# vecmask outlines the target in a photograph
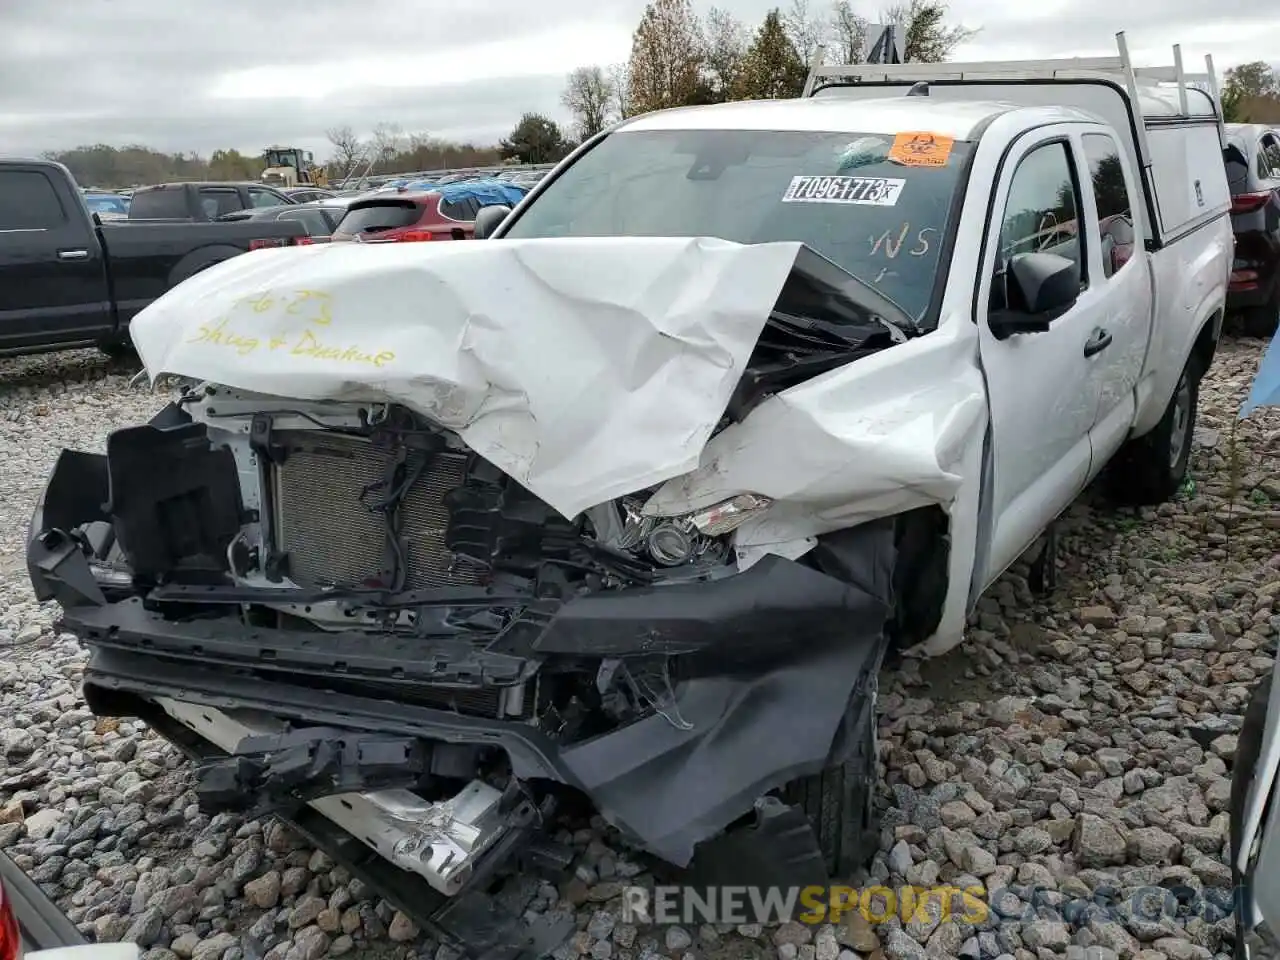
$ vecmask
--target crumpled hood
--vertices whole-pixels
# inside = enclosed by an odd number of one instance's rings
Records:
[[[239,389],[295,399],[399,403],[457,433],[472,449],[568,517],[606,501],[692,471],[727,405],[802,245],[796,242],[747,245],[705,238],[575,238],[373,245],[346,243],[254,252],[221,263],[175,287],[133,318],[131,336],[152,381],[165,374],[199,378]]]

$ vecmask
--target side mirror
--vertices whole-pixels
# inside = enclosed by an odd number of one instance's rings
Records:
[[[1056,254],[1037,252],[1016,254],[1010,261],[1005,274],[1006,294],[1006,308],[992,313],[988,323],[997,339],[1004,339],[1015,334],[1047,332],[1051,321],[1071,307],[1079,297],[1081,270],[1077,262]]]
[[[476,240],[486,239],[490,237],[511,212],[511,208],[505,205],[490,205],[482,208],[478,213],[474,222],[474,236]]]

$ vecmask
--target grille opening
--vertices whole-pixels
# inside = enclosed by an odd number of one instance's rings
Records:
[[[279,433],[279,441],[289,452],[283,463],[272,466],[276,535],[279,548],[287,553],[290,578],[303,586],[359,586],[381,581],[388,546],[384,517],[361,502],[364,491],[385,480],[395,461],[395,453],[355,437],[299,431]],[[400,536],[406,543],[404,589],[425,589],[444,586],[473,586],[480,583],[480,570],[456,559],[444,544],[449,517],[444,497],[464,482],[468,457],[465,453],[443,452],[432,454],[428,465],[400,501]],[[366,499],[375,502],[383,492],[379,490]]]

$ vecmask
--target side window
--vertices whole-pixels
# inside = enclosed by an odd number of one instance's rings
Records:
[[[39,230],[58,227],[67,222],[67,214],[52,183],[45,174],[37,170],[9,170],[0,172],[0,231],[13,230]]]
[[[1257,163],[1258,176],[1263,179],[1280,179],[1280,141],[1275,134],[1268,133],[1261,138]]]
[[[1051,253],[1070,259],[1080,266],[1082,288],[1087,280],[1086,260],[1079,225],[1079,195],[1068,143],[1059,141],[1039,146],[1023,157],[1013,175],[1001,223],[990,307],[993,311],[1007,309],[1006,276],[1010,261],[1019,254],[1038,252]]]
[[[1103,273],[1108,279],[1133,257],[1135,239],[1131,199],[1125,180],[1118,147],[1112,136],[1101,134],[1085,134],[1082,139],[1087,160],[1099,227]]]
[[[319,210],[313,209],[299,209],[297,210],[286,210],[279,214],[277,220],[294,220],[303,222],[309,236],[327,236],[331,231],[325,219]]]
[[[208,219],[214,219],[227,213],[233,212],[242,208],[238,194],[235,190],[224,188],[202,188],[199,192],[201,206]]]
[[[249,187],[248,192],[251,205],[256,208],[276,206],[288,201],[283,201],[275,194],[269,191],[259,188]]]

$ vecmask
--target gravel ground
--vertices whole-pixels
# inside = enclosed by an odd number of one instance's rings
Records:
[[[1069,944],[1100,948],[1090,956],[1185,960],[1230,954],[1226,806],[1236,730],[1252,684],[1271,664],[1277,630],[1280,415],[1256,415],[1233,431],[1232,422],[1262,352],[1260,341],[1227,341],[1202,392],[1192,483],[1180,502],[1144,512],[1116,512],[1090,493],[1064,522],[1060,588],[1048,600],[1033,599],[1022,577],[1010,573],[983,598],[967,643],[947,657],[902,668],[882,680],[883,837],[869,879],[885,884],[981,886],[990,892],[992,915],[985,923],[940,922],[935,911],[871,926],[854,912],[834,926],[639,928],[618,919],[619,884],[640,869],[606,832],[588,826],[569,834],[581,850],[575,877],[560,889],[532,883],[530,910],[576,910],[580,931],[560,954],[606,960],[778,957],[782,960],[853,960],[859,956],[1029,958],[1065,955]],[[138,724],[94,720],[77,694],[84,655],[72,638],[51,631],[54,608],[33,603],[20,551],[32,500],[63,445],[100,448],[108,430],[146,418],[161,400],[127,383],[134,370],[81,353],[0,362],[0,799],[0,843],[93,938],[137,940],[150,950],[149,960],[311,960],[358,951],[367,956],[453,958],[318,852],[307,849],[276,824],[198,814],[185,760]],[[1110,911],[1079,909],[1086,897],[1119,902]]]

